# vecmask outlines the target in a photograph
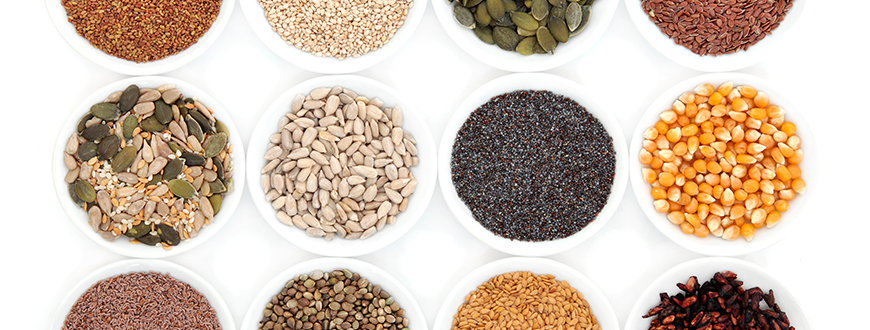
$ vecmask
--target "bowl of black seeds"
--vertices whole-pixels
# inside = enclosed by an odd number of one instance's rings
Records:
[[[524,256],[543,256],[559,253],[580,244],[600,230],[613,214],[622,198],[628,178],[628,160],[623,133],[614,116],[601,106],[585,88],[567,79],[547,74],[523,73],[498,78],[484,85],[470,95],[460,106],[446,127],[439,150],[439,182],[449,208],[464,227],[485,243],[502,252]]]

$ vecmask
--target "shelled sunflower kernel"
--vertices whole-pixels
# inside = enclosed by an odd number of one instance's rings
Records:
[[[748,241],[752,240],[757,229],[775,226],[789,206],[789,202],[807,190],[799,165],[803,158],[801,143],[794,124],[785,120],[785,110],[771,103],[767,94],[747,85],[735,86],[729,81],[715,88],[709,82],[698,85],[693,92],[685,92],[673,103],[672,108],[661,113],[659,122],[644,131],[642,148],[639,157],[643,180],[650,185],[656,211],[665,214],[670,222],[679,226],[683,233],[704,237],[711,235],[729,240],[742,236]]]

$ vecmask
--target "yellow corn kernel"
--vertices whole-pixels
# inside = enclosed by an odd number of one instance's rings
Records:
[[[736,88],[740,93],[743,97],[753,98],[757,95],[757,91],[754,87],[746,85],[741,85],[743,86],[739,86]]]
[[[702,159],[698,159],[693,162],[693,168],[699,173],[704,173],[708,172],[706,167],[707,163],[703,160]]]
[[[674,145],[673,149],[673,153],[677,156],[681,156],[686,155],[688,151],[688,147],[686,142],[681,141]]]
[[[679,127],[675,127],[675,128],[668,130],[666,134],[666,137],[668,141],[674,143],[679,141],[682,137],[682,133],[680,128]]]
[[[655,140],[656,148],[659,149],[669,149],[670,147],[670,143],[666,137],[665,135],[659,135]]]
[[[724,127],[716,127],[713,134],[716,138],[722,141],[730,141],[732,138],[730,131],[728,130]]]
[[[763,145],[767,148],[772,148],[776,146],[776,142],[774,141],[772,136],[767,134],[763,134],[758,138],[758,143],[762,144]]]
[[[803,157],[803,153],[802,149],[799,149],[794,151],[794,155],[790,157],[788,157],[788,160],[789,164],[798,164],[802,161]]]
[[[710,110],[708,109],[703,109],[699,108],[698,112],[694,119],[694,123],[700,125],[706,122],[710,119],[712,115]]]
[[[764,151],[766,148],[765,146],[759,143],[749,143],[747,146],[746,151],[748,154],[753,155],[758,154]]]
[[[734,99],[731,105],[733,110],[737,111],[742,112],[749,110],[749,108],[747,102],[742,98],[736,98],[738,99]]]
[[[697,213],[699,205],[700,205],[697,200],[693,198],[689,198],[689,203],[685,204],[684,210],[688,213]],[[683,194],[683,195],[688,196],[687,194]]]
[[[664,163],[661,159],[657,157],[653,157],[652,161],[650,162],[650,166],[654,169],[661,169]]]
[[[761,204],[760,198],[758,194],[753,194],[748,195],[744,202],[744,205],[747,210],[753,210],[760,206]]]
[[[772,184],[773,182],[774,189],[775,191],[779,191],[785,189],[786,189],[786,183],[778,179],[771,180]]]
[[[731,89],[733,90],[728,94],[727,93],[727,98],[728,100],[733,102],[733,100],[734,100],[741,97],[741,96],[740,92],[735,89]]]
[[[708,145],[711,143],[716,141],[716,137],[714,134],[710,133],[704,133],[699,136],[699,143],[703,145]]]
[[[709,205],[705,204],[699,204],[697,208],[697,212],[696,212],[701,219],[707,219],[707,217],[710,213],[709,212]]]
[[[756,142],[761,137],[761,133],[754,129],[749,129],[751,130],[746,131],[744,140],[749,143]]]
[[[682,205],[676,202],[668,201],[669,205],[669,211],[678,211],[682,209]]]
[[[774,133],[773,136],[774,141],[779,142],[787,142],[789,138],[787,134],[786,133],[781,131],[778,131]]]
[[[698,201],[701,203],[709,204],[715,202],[715,199],[711,194],[707,193],[699,193],[697,196]]]
[[[693,234],[694,230],[694,227],[690,224],[687,222],[683,222],[680,226],[681,231],[685,234]]]
[[[676,175],[679,173],[678,168],[678,166],[673,162],[665,162],[662,167],[662,171],[670,173],[675,176],[675,180],[676,179]]]
[[[744,140],[745,136],[745,132],[742,127],[738,125],[733,128],[730,133],[732,143],[733,142],[741,142]]]
[[[756,158],[746,154],[740,154],[736,156],[736,159],[737,163],[742,164],[753,164],[757,162]]]
[[[719,176],[714,176],[716,177],[715,182],[717,183],[713,183],[713,191],[711,195],[715,198],[720,200],[721,196],[721,195],[724,190],[722,186],[718,184]]]
[[[794,156],[795,154],[795,150],[791,148],[791,147],[784,143],[778,143],[777,146],[780,151],[784,157],[788,158]]]
[[[759,187],[759,182],[754,179],[750,179],[743,182],[743,190],[744,190],[748,193],[754,193],[758,191]]]
[[[682,173],[686,178],[690,179],[695,177],[697,173],[697,171],[692,167],[688,165],[688,162],[687,162],[683,164],[687,166],[686,167],[683,171]]]
[[[778,129],[781,129],[782,126],[785,121],[785,118],[783,117],[775,117],[773,118],[768,118],[768,123],[772,124],[773,125]]]
[[[662,159],[663,161],[668,162],[673,162],[675,158],[675,153],[671,150],[666,149],[664,150],[660,150],[658,153],[658,157]]]
[[[765,93],[761,91],[757,91],[756,95],[753,99],[753,101],[757,107],[762,108],[767,107],[769,104],[769,96]]]
[[[706,183],[712,186],[717,186],[720,182],[720,177],[717,175],[711,173],[706,175],[705,174],[704,180]],[[715,194],[715,187],[714,187],[713,191]]]
[[[798,178],[791,182],[791,187],[796,193],[800,194],[804,194],[806,191],[806,184],[803,178]]]
[[[695,196],[699,193],[698,186],[695,182],[689,181],[690,182],[686,182],[683,186],[683,191],[687,194],[691,196]]]
[[[796,127],[793,123],[789,122],[784,122],[781,127],[780,130],[784,132],[790,136],[793,136],[796,132]]]
[[[675,100],[673,104],[672,105],[672,110],[673,110],[678,114],[684,114],[685,112],[685,103],[679,100]]]
[[[774,105],[771,105],[765,108],[768,117],[773,118],[783,117],[785,113],[785,110],[778,106]]]
[[[686,142],[688,150],[689,153],[694,154],[694,152],[698,150],[700,143],[699,138],[696,136],[690,136],[687,140]]]
[[[733,82],[731,81],[727,81],[718,86],[717,91],[719,93],[723,95],[728,95],[733,89]]]
[[[690,124],[681,128],[681,135],[684,136],[693,136],[698,133],[698,126],[695,124]]]
[[[720,201],[721,201],[722,205],[726,206],[730,206],[734,204],[735,200],[734,192],[729,188],[723,191]]]
[[[722,238],[728,240],[733,240],[740,236],[740,228],[735,225],[731,225],[733,226],[728,226],[724,231],[722,235]]]
[[[713,187],[709,184],[705,182],[699,182],[699,191],[703,193],[712,194],[712,191]]]
[[[712,143],[711,142],[710,147],[711,147],[718,152],[720,152],[724,153],[727,149],[727,145],[725,142],[719,141],[717,141]]]
[[[790,189],[784,189],[779,192],[779,196],[780,200],[788,201],[793,200],[796,196],[794,190]]]
[[[679,115],[677,119],[677,126],[678,124],[680,128],[681,127],[691,124],[691,120],[685,115]]]
[[[756,209],[752,211],[750,219],[751,223],[756,226],[760,224],[762,225],[764,224],[767,217],[767,212],[763,209]]]
[[[788,181],[792,179],[792,175],[788,168],[785,166],[781,165],[776,168],[776,175],[780,180],[784,181]]]
[[[695,94],[691,92],[684,92],[678,99],[681,103],[687,104],[694,103],[695,101]]]
[[[654,152],[657,148],[657,147],[654,141],[646,140],[645,139],[642,143],[642,147],[643,149],[648,151],[649,152]]]
[[[643,134],[644,139],[649,140],[654,140],[659,134],[657,130],[653,127],[650,127],[645,130]]]
[[[796,150],[800,149],[801,143],[801,139],[797,136],[793,135],[793,136],[788,137],[786,141],[786,144],[793,149]]]
[[[675,202],[679,202],[681,194],[680,188],[675,186],[671,186],[667,191],[666,194],[666,198],[671,201]]]
[[[706,168],[709,173],[715,174],[719,174],[722,170],[721,166],[716,162],[715,161],[711,161],[706,164]]]
[[[723,206],[718,203],[710,203],[709,205],[708,203],[710,215],[711,214],[712,214],[716,216],[723,217],[727,214]]]
[[[663,111],[660,115],[661,120],[665,123],[668,124],[672,124],[676,122],[678,114],[674,111],[672,110]]]
[[[655,200],[653,204],[656,211],[660,213],[665,213],[669,211],[669,204],[666,200],[662,199],[658,199],[660,200]]]
[[[774,211],[768,214],[766,219],[765,222],[767,228],[771,228],[780,222],[781,216],[780,212]]]
[[[693,227],[697,227],[701,225],[701,221],[699,217],[695,214],[691,214],[687,213],[686,215],[685,213],[685,220],[690,223]]]
[[[685,114],[686,116],[691,117],[695,117],[697,114],[699,109],[695,103],[686,103]]]
[[[715,92],[710,95],[707,103],[714,106],[720,104],[723,100],[723,95],[717,92]]]
[[[773,194],[761,193],[760,201],[761,201],[763,205],[774,205],[776,198]]]
[[[707,158],[711,158],[715,157],[717,153],[716,149],[715,149],[709,146],[703,145],[699,147],[699,150],[703,156]]]
[[[667,193],[664,189],[660,188],[652,188],[650,193],[653,199],[658,200],[667,198]]]
[[[674,175],[668,172],[661,172],[663,173],[659,174],[658,181],[661,185],[665,187],[669,187],[674,184],[675,179]]]
[[[652,162],[653,157],[651,153],[643,149],[642,148],[639,154],[639,160],[642,165],[648,165]]]
[[[703,83],[694,88],[694,92],[699,95],[705,96],[709,96],[713,94],[715,90],[712,84],[707,83]]]
[[[778,164],[784,165],[786,161],[786,158],[779,149],[780,148],[772,148],[770,151],[770,155],[772,160]]]
[[[748,174],[750,179],[759,180],[761,180],[761,169],[762,169],[761,165],[756,164],[756,165],[751,166],[748,170]]]
[[[653,127],[659,135],[662,135],[666,133],[669,128],[668,124],[661,120],[659,120]],[[656,137],[652,138],[655,139],[655,138]]]
[[[707,237],[710,233],[710,232],[706,226],[702,225],[698,225],[693,228],[693,233],[696,237],[703,238]]]
[[[669,221],[676,225],[680,225],[681,224],[685,221],[685,217],[683,213],[678,211],[674,211],[669,213],[668,213],[667,217]]]
[[[749,117],[758,120],[763,120],[767,118],[767,113],[765,109],[763,108],[752,108],[749,112]]]
[[[736,221],[738,219],[742,219],[746,212],[746,208],[742,205],[738,204],[737,205],[733,205],[730,210],[730,218]]]
[[[721,228],[721,218],[717,216],[713,215],[708,218],[707,219],[706,223],[707,227],[711,232],[715,232],[716,230]]]
[[[728,110],[726,106],[722,104],[717,104],[719,105],[714,105],[711,109],[711,113],[712,117],[711,120],[715,118],[720,118],[724,116],[728,113]],[[719,125],[717,126],[721,126],[723,125]]]
[[[769,194],[773,194],[774,192],[774,188],[773,183],[769,180],[766,179],[759,182],[759,189],[764,193]]]
[[[755,227],[751,224],[743,224],[741,227],[741,233],[744,238],[748,241],[752,241],[754,237]]]
[[[700,128],[701,132],[706,133],[712,133],[715,127],[714,123],[712,121],[708,120],[708,121],[703,122],[700,124]]]
[[[648,168],[642,168],[642,176],[645,183],[651,184],[656,181],[656,177],[657,177],[655,170]]]
[[[734,193],[735,200],[743,202],[743,201],[747,200],[747,199],[749,195],[745,190],[738,188]]]
[[[783,200],[781,199],[774,202],[774,206],[777,211],[780,212],[784,212],[788,210],[789,204],[786,200]]]
[[[772,135],[777,131],[776,127],[768,123],[763,123],[760,128],[759,131],[764,134],[771,135]]]

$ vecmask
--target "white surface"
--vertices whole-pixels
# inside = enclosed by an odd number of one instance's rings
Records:
[[[116,253],[135,258],[162,258],[179,254],[194,249],[212,237],[232,219],[232,215],[242,199],[242,191],[245,184],[245,155],[241,137],[228,111],[214,98],[195,86],[176,78],[153,76],[146,77],[133,77],[109,83],[95,91],[82,102],[67,113],[68,117],[57,136],[52,156],[53,160],[52,172],[54,176],[53,184],[58,198],[58,204],[63,208],[71,224],[78,228],[84,236],[96,243]],[[91,228],[88,222],[89,216],[84,210],[78,207],[69,197],[67,184],[63,179],[69,170],[65,165],[62,156],[66,143],[74,132],[81,117],[88,113],[93,104],[103,102],[110,93],[122,90],[134,83],[141,88],[155,88],[164,84],[173,84],[182,91],[182,96],[195,98],[212,111],[215,118],[225,124],[229,131],[229,141],[233,146],[233,183],[235,190],[231,193],[225,194],[219,211],[212,224],[203,226],[197,236],[174,247],[168,252],[159,247],[142,244],[131,244],[126,237],[121,237],[112,242],[105,240]]]
[[[618,208],[626,189],[629,169],[627,147],[623,132],[610,105],[604,105],[597,96],[583,86],[562,77],[543,73],[519,73],[501,77],[485,83],[466,98],[453,114],[444,131],[438,151],[438,168],[439,184],[444,198],[454,217],[469,231],[476,237],[488,245],[505,253],[521,256],[547,256],[563,252],[582,243],[604,228]],[[599,121],[612,138],[615,161],[614,177],[607,203],[600,211],[595,219],[580,231],[562,239],[540,242],[530,242],[508,239],[494,234],[475,220],[471,211],[459,197],[452,180],[450,166],[452,158],[452,151],[456,135],[471,113],[494,97],[517,90],[530,89],[530,85],[535,89],[548,90],[568,97],[582,106]]]
[[[205,279],[188,268],[168,261],[152,259],[125,259],[104,266],[81,278],[76,285],[71,288],[53,315],[51,329],[61,329],[72,307],[81,296],[97,282],[114,276],[136,272],[158,272],[172,277],[187,284],[204,296],[215,313],[221,326],[225,330],[235,330],[236,326],[230,310],[218,291]]]
[[[678,83],[662,92],[643,114],[633,133],[629,155],[631,159],[630,182],[641,208],[657,229],[678,244],[690,250],[713,256],[737,256],[756,252],[774,244],[808,221],[804,210],[813,203],[813,197],[818,191],[819,167],[818,147],[813,132],[813,126],[801,112],[807,109],[793,103],[775,86],[765,79],[741,73],[711,73],[693,77]],[[653,187],[642,180],[641,168],[649,166],[642,166],[639,161],[639,153],[642,148],[643,132],[660,120],[659,114],[672,108],[674,101],[685,92],[693,91],[695,87],[703,83],[711,83],[716,89],[721,84],[731,80],[735,86],[748,85],[768,94],[772,105],[777,105],[785,110],[785,120],[796,125],[796,135],[801,138],[801,149],[805,155],[800,165],[802,177],[807,184],[807,192],[788,202],[788,210],[782,213],[781,221],[772,228],[756,229],[754,238],[750,243],[741,236],[731,242],[711,235],[702,238],[682,233],[680,226],[672,224],[665,215],[655,210],[650,192]]]
[[[352,75],[318,77],[302,82],[286,91],[273,102],[259,120],[249,143],[253,151],[248,153],[248,161],[253,165],[249,167],[247,172],[249,192],[260,214],[270,227],[287,240],[306,251],[319,255],[341,257],[348,257],[368,254],[383,248],[394,242],[411,229],[424,213],[433,194],[436,184],[435,146],[430,132],[416,104],[407,100],[392,88],[370,78]],[[261,170],[267,163],[264,159],[269,143],[270,136],[278,132],[278,122],[290,109],[293,98],[298,94],[308,95],[315,88],[341,86],[369,99],[380,98],[384,103],[384,107],[400,106],[404,115],[403,130],[413,136],[417,141],[419,164],[409,168],[418,182],[415,191],[409,198],[407,208],[397,215],[396,223],[385,227],[371,236],[363,240],[347,240],[336,238],[331,241],[318,237],[310,237],[302,229],[285,225],[277,219],[277,212],[266,199],[260,183]]]
[[[258,323],[263,317],[263,311],[267,303],[284,288],[286,283],[292,280],[296,275],[309,274],[316,270],[328,273],[338,269],[347,269],[365,278],[374,286],[380,286],[382,290],[388,292],[405,312],[404,317],[409,319],[409,327],[413,329],[428,330],[427,322],[424,318],[424,314],[416,300],[403,284],[401,280],[396,278],[385,271],[367,262],[354,259],[340,258],[317,258],[291,266],[277,275],[263,287],[254,299],[245,316],[240,329],[256,330]]]
[[[591,312],[598,322],[602,329],[619,329],[618,318],[607,298],[599,287],[586,276],[570,266],[546,258],[535,258],[515,257],[501,259],[485,264],[474,270],[457,282],[448,295],[437,314],[433,329],[450,329],[453,319],[459,308],[465,301],[465,297],[492,278],[502,274],[521,271],[528,271],[537,275],[553,275],[557,281],[567,281],[571,287],[581,294],[583,299],[587,301]]]
[[[623,328],[627,330],[635,330],[648,329],[650,321],[655,317],[645,319],[641,317],[660,303],[659,293],[666,292],[671,296],[685,292],[676,287],[677,283],[685,283],[692,276],[696,276],[699,287],[712,279],[715,273],[728,270],[737,274],[737,280],[743,281],[742,289],[748,290],[757,286],[765,293],[773,289],[775,302],[787,316],[791,325],[796,329],[811,330],[813,326],[801,306],[799,299],[792,295],[788,287],[782,284],[774,275],[769,273],[764,267],[738,259],[718,257],[707,257],[688,261],[675,266],[657,277],[638,298],[632,309],[631,313]],[[763,309],[774,309],[764,303],[760,305]]]
[[[864,29],[864,13],[870,12],[870,1],[807,1],[804,16],[765,61],[741,71],[774,81],[794,104],[800,104],[813,127],[820,152],[819,192],[803,214],[808,220],[776,245],[740,258],[764,266],[800,300],[808,318],[831,329],[853,329],[865,311],[870,288],[852,280],[866,273],[870,219],[865,209],[870,181],[862,166],[870,157],[860,151],[866,142],[870,110],[863,97],[870,88],[867,47],[853,36]],[[0,240],[1,295],[0,318],[5,328],[47,329],[50,321],[45,315],[54,311],[70,288],[95,269],[123,258],[89,241],[68,221],[52,190],[51,162],[54,139],[69,111],[102,85],[124,78],[83,58],[64,42],[50,22],[42,1],[5,1],[0,7],[0,44],[5,45],[0,66],[4,124],[0,130],[3,182],[2,202],[4,239]],[[572,266],[593,280],[604,292],[624,325],[638,296],[659,275],[676,264],[702,256],[670,241],[645,218],[632,192],[626,192],[615,216],[599,233],[582,244],[550,258]],[[246,144],[261,114],[276,98],[293,85],[315,76],[277,57],[257,39],[239,10],[234,13],[221,37],[201,58],[165,75],[183,79],[218,97],[235,121]],[[585,85],[610,104],[626,135],[632,133],[646,107],[666,88],[700,73],[673,63],[650,47],[631,23],[624,5],[620,5],[607,31],[595,46],[572,62],[549,72]],[[405,236],[379,252],[358,257],[381,268],[400,279],[419,302],[430,325],[453,284],[481,265],[506,256],[477,240],[453,218],[437,188],[425,215]],[[506,74],[472,59],[450,40],[429,8],[412,41],[384,62],[357,74],[381,81],[418,104],[437,142],[449,118],[461,102],[483,83]],[[268,227],[256,210],[247,191],[233,218],[215,237],[192,251],[165,259],[190,268],[208,280],[225,299],[238,325],[262,285],[289,266],[316,257],[294,246]],[[36,127],[46,133],[31,133],[28,127]]]

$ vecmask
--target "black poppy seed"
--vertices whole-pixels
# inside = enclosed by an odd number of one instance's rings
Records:
[[[458,194],[480,224],[498,236],[521,241],[545,241],[565,238],[579,231],[594,220],[607,202],[614,177],[615,159],[612,138],[600,122],[582,106],[570,98],[547,91],[522,90],[504,94],[495,97],[472,112],[459,130],[452,149],[451,177]]]

